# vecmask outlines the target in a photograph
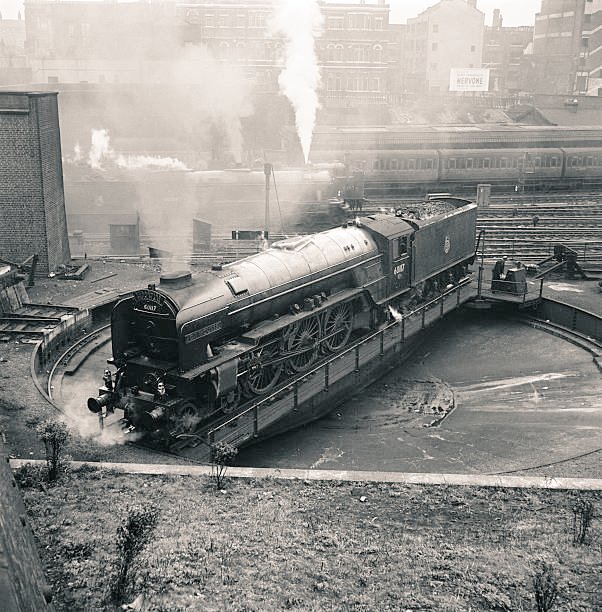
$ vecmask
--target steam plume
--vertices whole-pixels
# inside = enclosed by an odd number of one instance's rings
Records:
[[[130,169],[153,168],[160,168],[176,170],[187,170],[186,164],[177,159],[169,157],[163,157],[139,155],[125,155],[117,153],[113,150],[110,144],[110,138],[107,129],[92,129],[91,134],[91,146],[88,157],[88,162],[91,167],[98,170],[102,169],[103,161],[109,161],[122,168]]]
[[[274,16],[270,27],[274,34],[281,33],[285,38],[285,66],[279,77],[280,90],[291,102],[295,111],[296,126],[306,163],[308,159],[317,112],[319,105],[317,89],[320,84],[320,72],[315,47],[315,39],[319,35],[323,20],[318,0],[274,0]]]

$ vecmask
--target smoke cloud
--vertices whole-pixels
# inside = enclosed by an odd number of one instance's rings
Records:
[[[280,90],[289,99],[293,106],[297,131],[305,159],[307,164],[319,103],[317,90],[320,84],[320,73],[315,46],[316,39],[320,33],[323,21],[318,0],[274,0],[274,16],[270,25],[273,34],[282,34],[285,38],[285,66],[279,77]]]
[[[103,170],[103,162],[107,161],[116,165],[121,168],[128,169],[159,168],[178,170],[186,170],[188,169],[184,163],[174,158],[142,155],[127,155],[118,153],[113,150],[110,144],[110,139],[108,130],[104,129],[91,129],[91,144],[88,156],[88,163],[91,168],[99,170]],[[76,149],[74,157],[78,156],[78,151]],[[81,158],[81,148],[79,154]]]

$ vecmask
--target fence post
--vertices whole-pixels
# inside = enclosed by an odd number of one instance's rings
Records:
[[[298,384],[296,381],[293,385],[293,410],[296,411],[298,410]]]
[[[324,370],[324,376],[325,374],[324,383],[324,390],[327,391],[329,390],[329,363],[328,361],[325,365]]]
[[[422,309],[421,318],[421,328],[424,329],[425,327],[425,321],[426,309],[423,305]]]
[[[380,357],[384,357],[384,330],[381,330],[379,335],[380,341]]]
[[[359,350],[359,346],[358,344],[355,348],[355,371],[358,372],[359,372],[360,368],[360,361]]]
[[[258,437],[258,408],[257,404],[255,404],[253,410],[253,437],[256,438]]]

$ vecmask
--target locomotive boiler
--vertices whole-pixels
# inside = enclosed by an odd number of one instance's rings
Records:
[[[218,266],[209,271],[194,274],[186,270],[162,275],[159,282],[134,292],[116,303],[111,318],[113,364],[117,373],[107,372],[98,396],[87,400],[90,411],[123,409],[125,421],[133,431],[152,433],[168,439],[191,432],[221,413],[231,414],[241,405],[275,389],[315,366],[320,360],[337,353],[354,340],[388,322],[392,308],[402,310],[410,304],[463,279],[475,256],[476,205],[464,200],[451,199],[442,213],[423,219],[418,211],[411,215],[381,214],[366,216],[327,231],[278,241],[265,251],[230,264]]]

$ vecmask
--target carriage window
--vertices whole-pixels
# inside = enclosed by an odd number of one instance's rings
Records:
[[[410,159],[409,161],[408,159],[408,170],[414,170],[415,168],[416,161],[414,159]]]
[[[470,157],[469,159],[466,159],[466,168],[468,169],[472,169],[473,165],[473,161]]]
[[[591,157],[587,157],[587,166],[593,166],[593,157],[589,156]]]
[[[448,163],[449,163],[449,168],[451,169],[455,169],[456,167],[456,160],[455,158],[451,158]]]
[[[373,170],[378,170],[379,168],[379,161],[377,160],[376,159],[373,163]]]
[[[507,159],[505,158],[501,158],[500,163],[500,168],[504,169],[505,168],[507,167]]]
[[[428,169],[432,169],[433,167],[433,160],[431,159],[427,159],[426,162],[426,168]]]
[[[557,167],[557,159],[556,157],[552,157],[550,160],[550,167]]]
[[[539,157],[535,157],[534,160],[534,166],[536,167],[540,167],[541,165],[541,158]]]
[[[490,160],[489,158],[485,158],[484,160],[483,158],[483,167],[486,168],[490,168]]]
[[[391,169],[393,170],[397,170],[398,168],[398,160],[396,159],[392,159],[391,162]]]

